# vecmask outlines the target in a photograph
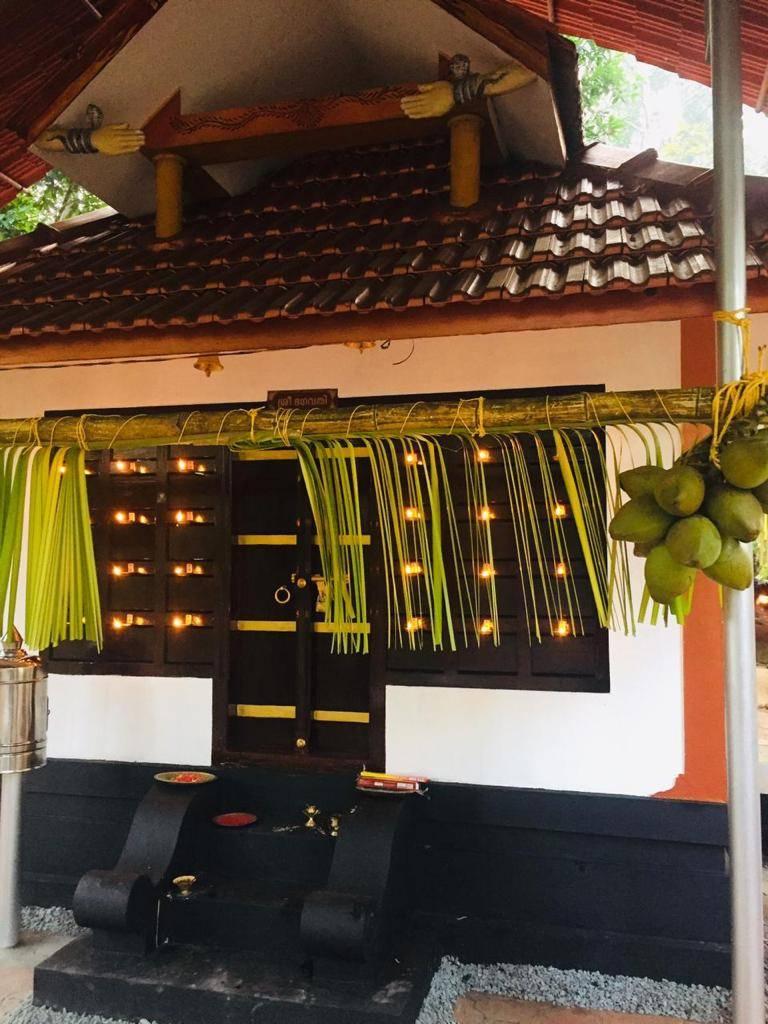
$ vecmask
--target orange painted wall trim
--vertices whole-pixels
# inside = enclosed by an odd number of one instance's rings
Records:
[[[655,795],[662,798],[720,802],[727,801],[727,780],[725,734],[724,649],[722,612],[717,584],[700,575],[697,580],[692,611],[683,628],[684,700],[684,769],[672,788]],[[708,318],[681,321],[681,383],[682,387],[714,385],[717,381],[715,330],[714,322]]]

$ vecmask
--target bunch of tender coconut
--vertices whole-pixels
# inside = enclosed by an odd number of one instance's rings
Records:
[[[667,470],[651,465],[623,472],[618,480],[630,499],[617,512],[609,526],[613,539],[635,543],[635,554],[646,557],[645,578],[650,596],[658,603],[668,604],[689,590],[698,570],[724,586],[739,590],[747,589],[753,583],[753,562],[751,550],[747,545],[756,539],[761,529],[763,515],[768,511],[768,430],[751,437],[737,438],[724,446],[720,453],[720,470],[710,463],[694,464],[690,454]]]

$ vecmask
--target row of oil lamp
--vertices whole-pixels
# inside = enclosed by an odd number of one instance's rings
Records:
[[[403,572],[406,577],[417,577],[423,574],[424,570],[420,562],[408,562],[403,565]],[[478,574],[481,579],[488,580],[497,574],[496,569],[489,563],[484,563],[478,570]],[[569,575],[569,567],[566,562],[559,561],[553,565],[553,574],[559,578],[564,578]]]
[[[199,510],[178,509],[180,510],[171,510],[168,514],[168,522],[174,525],[181,526],[191,524],[208,524],[213,522],[213,518],[208,512]],[[112,512],[111,519],[116,525],[154,525],[156,521],[154,514],[131,510],[120,509]]]
[[[213,521],[212,516],[205,511],[191,509],[181,509],[169,511],[169,523],[180,526],[191,524],[207,524]],[[155,524],[155,518],[152,514],[133,510],[121,510],[112,511],[112,520],[119,525],[151,525]],[[422,512],[417,506],[404,506],[403,511],[403,518],[410,523],[422,519]],[[551,514],[554,519],[562,520],[568,516],[568,509],[566,505],[558,501],[552,505]],[[477,518],[483,522],[488,522],[496,518],[496,513],[488,506],[482,506],[478,509]]]
[[[405,632],[412,633],[424,632],[428,627],[426,618],[419,616],[412,616],[405,621]],[[562,618],[555,623],[552,631],[554,636],[560,638],[566,638],[572,635],[572,627],[570,622],[566,619]],[[480,636],[490,636],[494,634],[495,628],[493,621],[488,618],[483,618],[478,623],[478,632]]]
[[[134,576],[146,576],[153,575],[155,570],[152,564],[131,562],[112,563],[109,568],[109,574],[118,579]],[[205,567],[201,562],[186,562],[184,563],[176,563],[171,566],[169,573],[177,577],[198,576],[209,575]]]
[[[138,613],[127,612],[113,614],[110,623],[112,629],[117,632],[133,627],[149,627],[154,625],[153,619],[149,616]],[[200,628],[209,625],[206,616],[198,613],[173,613],[167,618],[167,623],[170,628],[179,631],[189,627]]]
[[[113,630],[119,632],[131,627],[148,627],[154,624],[151,617],[135,613],[114,614],[110,623]],[[175,630],[182,630],[189,627],[197,628],[204,627],[208,624],[206,617],[198,613],[173,613],[168,618],[168,625]],[[406,620],[405,625],[406,632],[411,633],[424,632],[427,628],[427,620],[420,616],[412,616]],[[566,619],[558,619],[553,628],[553,636],[560,638],[568,638],[572,633],[571,623]],[[478,632],[480,636],[490,636],[494,634],[495,628],[493,621],[487,617],[478,622]]]
[[[402,511],[404,520],[413,522],[423,519],[422,511],[417,506],[405,506]],[[568,517],[568,507],[560,501],[556,501],[551,507],[551,517],[557,520],[561,520]],[[480,506],[477,511],[477,519],[483,522],[488,522],[496,518],[496,512],[489,506]]]
[[[116,459],[110,463],[110,471],[121,475],[152,475],[155,471],[151,465],[140,460]],[[206,463],[187,458],[178,458],[171,464],[170,471],[182,474],[206,475],[210,472]],[[90,476],[96,474],[92,467],[86,467],[85,473]],[[63,466],[61,472],[66,471]]]

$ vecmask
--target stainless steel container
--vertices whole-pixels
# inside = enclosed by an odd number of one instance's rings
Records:
[[[46,762],[48,703],[47,692],[47,675],[43,670],[39,659],[30,656],[22,649],[20,636],[16,633],[12,642],[0,642],[0,774],[24,772],[43,766]]]
[[[21,916],[20,905],[20,845],[22,788],[20,774],[45,765],[46,759],[48,706],[47,693],[47,677],[38,658],[30,657],[23,649],[20,635],[14,630],[13,640],[0,642],[0,803],[0,948],[10,948],[18,943]]]

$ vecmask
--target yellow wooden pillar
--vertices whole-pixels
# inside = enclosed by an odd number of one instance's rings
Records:
[[[475,114],[460,114],[450,120],[451,144],[451,190],[450,197],[451,205],[458,208],[472,207],[479,199],[480,187],[481,140],[483,124],[482,118]]]
[[[184,159],[178,155],[173,153],[162,153],[154,156],[156,195],[156,238],[172,238],[181,232],[183,224],[182,199],[183,191],[183,177]]]

